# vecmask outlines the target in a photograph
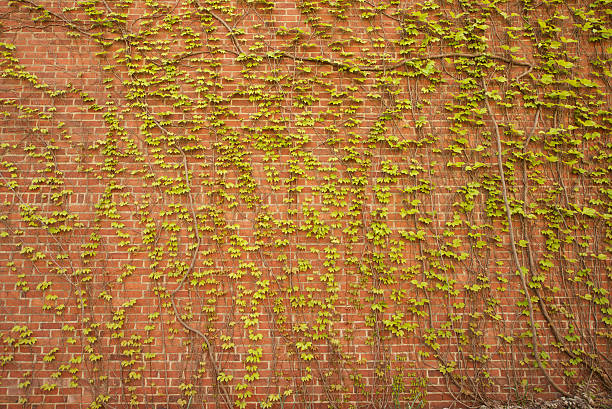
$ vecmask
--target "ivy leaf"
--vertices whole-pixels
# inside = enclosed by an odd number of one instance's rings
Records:
[[[552,83],[553,83],[554,80],[553,75],[549,74],[545,74],[544,76],[543,74],[540,80],[543,84],[548,85]]]
[[[572,63],[567,61],[561,60],[556,60],[555,62],[560,66],[564,68],[569,69],[573,67],[575,65]]]
[[[422,69],[422,73],[426,76],[428,76],[434,73],[435,71],[435,64],[433,61],[429,61],[426,67]]]

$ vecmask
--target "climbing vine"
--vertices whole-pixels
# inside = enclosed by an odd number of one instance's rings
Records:
[[[261,0],[80,0],[74,1],[12,0],[0,6],[0,269],[1,273],[0,384],[14,404],[86,403],[89,408],[146,407],[285,407],[420,407],[457,401],[467,405],[581,393],[591,397],[612,390],[610,281],[612,277],[612,150],[610,101],[611,51],[608,1],[402,1],[336,0],[280,2]]]

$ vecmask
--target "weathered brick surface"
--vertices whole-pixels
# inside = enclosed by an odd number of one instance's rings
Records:
[[[302,2],[88,1],[69,3],[43,0],[0,3],[0,317],[0,404],[11,408],[180,407],[405,407],[416,403],[435,408],[538,397],[549,398],[577,390],[610,391],[610,308],[609,303],[611,246],[608,30],[603,3],[458,2]],[[498,137],[502,147],[503,182],[498,168]]]

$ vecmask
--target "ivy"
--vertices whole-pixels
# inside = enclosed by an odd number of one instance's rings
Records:
[[[17,0],[3,6],[0,72],[10,91],[0,102],[0,265],[14,320],[0,335],[3,345],[0,367],[11,375],[2,381],[22,404],[39,394],[70,394],[78,388],[90,407],[149,405],[153,396],[186,408],[213,401],[224,407],[312,405],[324,402],[331,407],[426,405],[428,392],[444,385],[464,404],[488,404],[500,390],[517,392],[507,400],[536,397],[541,391],[610,390],[610,366],[606,353],[612,323],[608,289],[612,251],[608,87],[610,54],[607,2],[482,2],[466,0],[437,3],[302,1],[280,5],[267,1],[85,1],[60,9],[45,1]],[[52,32],[57,41],[31,46]],[[59,323],[61,331],[46,331],[47,322]]]

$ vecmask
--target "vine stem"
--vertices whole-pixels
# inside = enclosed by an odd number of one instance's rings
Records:
[[[190,205],[190,209],[193,220],[196,240],[196,246],[193,252],[188,270],[185,273],[179,284],[170,294],[170,299],[175,315],[176,320],[187,330],[199,336],[206,343],[207,354],[214,371],[213,375],[215,380],[220,372],[217,362],[213,354],[211,344],[209,339],[203,332],[196,328],[189,325],[180,315],[175,299],[176,295],[181,289],[193,270],[194,270],[202,240],[198,230],[199,229],[191,192],[188,192],[188,196]],[[183,163],[186,185],[190,186],[189,174],[186,154],[177,144],[177,148],[183,157]],[[228,408],[232,408],[232,404],[227,391],[217,379],[217,384],[223,398]]]
[[[484,53],[444,53],[440,54],[419,56],[400,60],[389,66],[351,66],[344,62],[321,57],[310,57],[306,56],[292,55],[284,51],[278,50],[272,51],[268,54],[264,55],[252,54],[245,54],[238,44],[234,42],[239,51],[227,49],[223,49],[223,51],[237,56],[243,55],[268,59],[287,58],[295,61],[306,62],[310,62],[337,67],[335,68],[353,69],[366,72],[377,72],[396,69],[408,63],[430,60],[437,60],[447,58],[475,58],[484,57],[504,62],[510,64],[527,67],[527,70],[515,78],[515,82],[532,71],[534,66],[530,63],[513,60],[500,55]],[[166,62],[166,64],[197,56],[203,54],[210,54],[210,51],[204,51],[187,54]],[[233,40],[237,41],[232,34],[230,36]]]
[[[578,358],[571,349],[567,347],[558,329],[549,313],[540,291],[538,288],[534,289],[538,298],[538,305],[555,339],[560,346],[560,350],[568,355],[572,359]],[[603,373],[598,367],[588,360],[583,360],[585,364],[600,380],[608,389],[612,389],[612,380]],[[523,211],[526,211],[527,201],[527,169],[526,160],[523,160],[523,181],[524,185],[523,196]],[[538,107],[532,128],[523,148],[524,153],[535,132],[542,107]],[[531,246],[527,246],[527,258],[530,266],[533,270],[535,267],[535,262],[533,254],[531,250]],[[567,198],[565,202],[569,202]],[[607,359],[604,355],[603,359]],[[565,187],[563,192],[566,192]]]
[[[501,181],[501,188],[502,194],[508,226],[512,259],[517,269],[523,291],[528,305],[529,315],[529,321],[531,329],[531,340],[534,356],[538,366],[549,383],[557,392],[567,397],[570,395],[563,391],[546,370],[540,358],[537,337],[537,331],[534,319],[534,309],[528,287],[518,255],[516,247],[512,219],[508,197],[503,164],[501,137],[499,127],[491,108],[488,97],[484,98],[487,111],[495,130],[496,148],[497,163]],[[486,85],[481,77],[483,91],[487,92]]]
[[[17,0],[18,3],[26,4],[30,6],[39,11],[42,10],[63,23],[67,25],[69,29],[74,30],[90,38],[99,43],[104,40],[106,41],[110,41],[110,39],[104,38],[98,38],[94,36],[89,32],[79,27],[76,22],[70,20],[60,14],[54,12],[45,7],[38,4],[33,1],[27,0]],[[94,27],[93,23],[90,29]]]
[[[216,14],[208,8],[204,7],[197,1],[195,3],[198,8],[206,12],[212,16],[216,20],[224,26],[227,31],[230,38],[235,47],[240,53],[240,54],[244,54],[244,51],[240,45],[233,31],[234,31],[227,23],[224,19]]]
[[[191,190],[189,190],[188,195],[190,211],[193,221],[194,234],[196,239],[196,245],[192,254],[190,264],[179,284],[170,294],[170,300],[177,322],[188,331],[193,333],[202,339],[206,345],[207,355],[214,371],[214,379],[227,407],[231,409],[233,406],[227,390],[217,379],[220,370],[216,359],[213,354],[211,343],[207,335],[198,329],[189,325],[181,316],[177,306],[175,298],[177,293],[181,290],[184,284],[195,268],[200,248],[202,243],[202,239],[199,233],[199,227]],[[183,161],[183,168],[186,186],[190,189],[190,180],[186,154],[182,148],[176,144],[176,149],[181,153]],[[151,117],[157,127],[163,132],[168,135],[174,135],[163,126],[146,110],[143,111]]]

